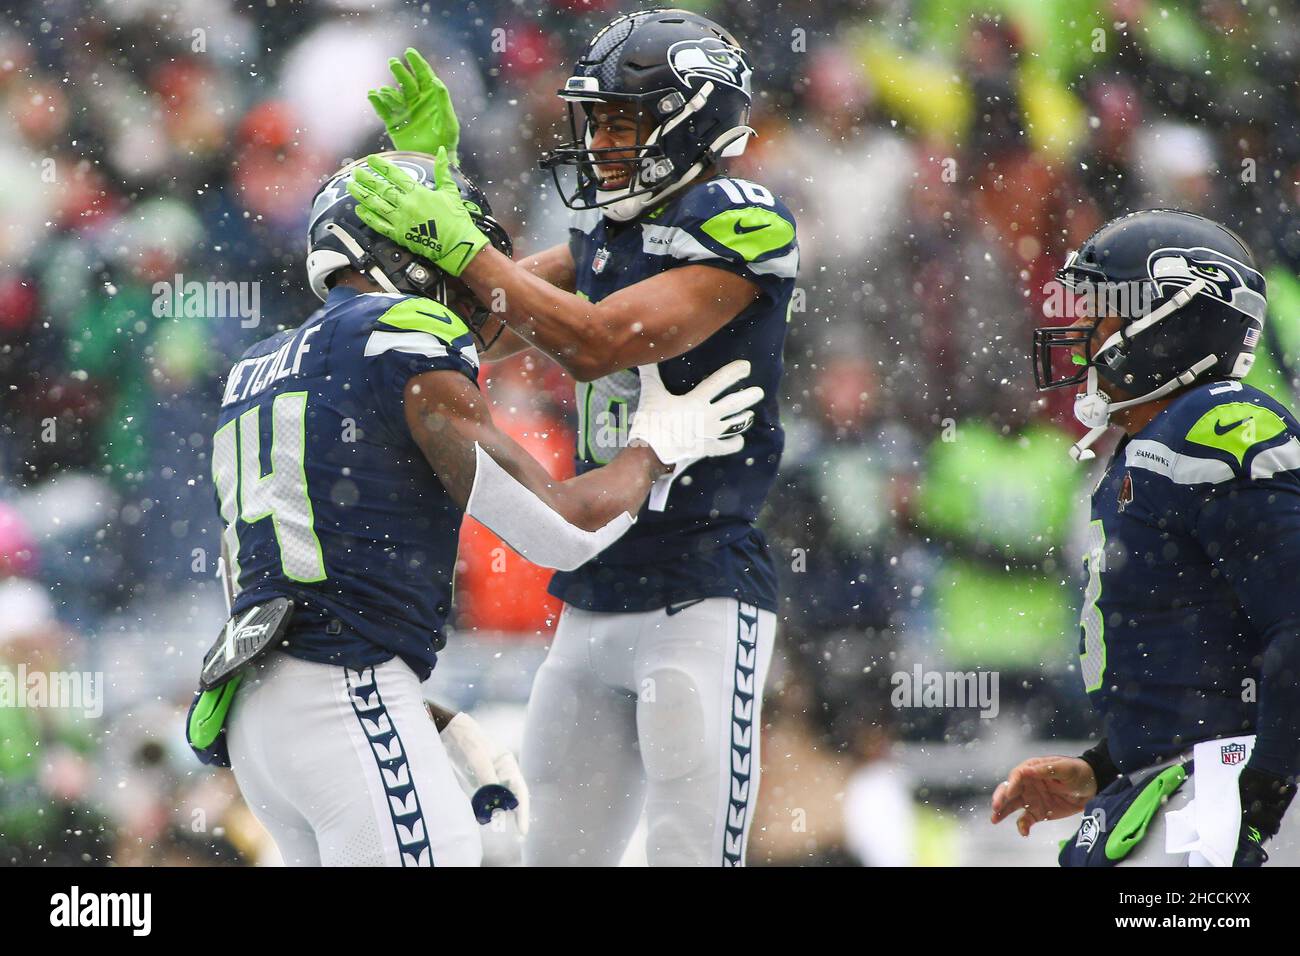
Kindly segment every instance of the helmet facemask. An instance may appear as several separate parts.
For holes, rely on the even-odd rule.
[[[571,208],[607,208],[630,199],[650,198],[672,172],[672,162],[666,156],[660,140],[661,130],[660,120],[650,109],[642,96],[617,94],[570,95],[567,88],[560,94],[567,102],[572,141],[545,153],[541,166],[551,170],[561,199]],[[634,143],[619,146],[592,148],[595,112],[600,105],[629,107],[626,120],[636,125],[637,133]],[[627,172],[627,181],[613,190],[603,186],[599,165],[619,167]],[[576,186],[566,193],[559,180],[559,168],[572,165],[576,172]],[[593,84],[595,79],[575,77],[568,82],[571,86],[581,79]],[[667,89],[660,98],[681,95]],[[641,132],[648,124],[651,128],[643,139]]]

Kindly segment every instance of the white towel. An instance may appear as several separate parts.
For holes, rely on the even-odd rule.
[[[1186,807],[1166,814],[1166,851],[1172,854],[1189,853],[1188,866],[1231,867],[1235,856],[1241,821],[1241,810],[1238,777],[1250,756],[1255,739],[1254,734],[1201,742],[1194,746],[1193,800]]]

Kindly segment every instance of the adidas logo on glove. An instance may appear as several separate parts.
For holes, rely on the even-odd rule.
[[[434,220],[430,220],[422,224],[414,227],[406,234],[405,241],[426,247],[435,254],[441,249],[438,241],[436,224]]]

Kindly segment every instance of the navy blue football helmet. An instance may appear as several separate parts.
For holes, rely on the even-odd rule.
[[[354,171],[365,163],[364,159],[349,163],[330,176],[314,198],[309,222],[307,268],[312,291],[323,301],[328,293],[328,277],[348,266],[368,277],[387,292],[419,295],[447,304],[452,297],[466,297],[475,305],[467,323],[477,336],[491,314],[458,279],[451,277],[431,261],[417,255],[365,225],[356,214],[356,201],[346,189]],[[477,227],[486,235],[493,246],[508,256],[512,255],[512,241],[504,228],[494,217],[485,193],[455,166],[449,170]],[[434,188],[434,156],[410,151],[390,151],[379,154],[425,185]]]
[[[1242,378],[1249,371],[1266,316],[1266,285],[1249,248],[1235,232],[1202,216],[1177,210],[1157,209],[1132,213],[1105,224],[1070,255],[1056,277],[1071,291],[1107,287],[1134,290],[1128,301],[1147,303],[1148,307],[1119,316],[1124,322],[1119,340],[1109,348],[1099,350],[1092,360],[1100,378],[1133,397],[1158,388],[1212,354],[1214,360],[1197,375],[1215,379]],[[1092,327],[1035,329],[1034,339],[1036,383],[1043,390],[1078,384],[1086,379],[1089,366],[1075,366],[1064,376],[1053,369],[1054,350],[1080,345],[1091,336]],[[1149,317],[1194,285],[1197,291],[1153,324]],[[1105,316],[1097,314],[1092,328]]]
[[[1252,366],[1266,316],[1266,284],[1246,243],[1231,230],[1200,215],[1166,208],[1129,213],[1104,225],[1071,254],[1056,277],[1075,295],[1091,295],[1091,324],[1034,330],[1034,374],[1040,390],[1088,383],[1076,399],[1075,416],[1097,434],[1105,428],[1112,412],[1160,398],[1195,382],[1244,378]],[[1097,327],[1109,317],[1120,319],[1118,329],[1103,342],[1092,343]],[[1091,435],[1076,447],[1078,457],[1097,436]],[[1123,305],[1118,309],[1105,307],[1117,301]]]

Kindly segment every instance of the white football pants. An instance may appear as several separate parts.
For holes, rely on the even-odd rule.
[[[274,839],[287,866],[478,866],[481,856],[480,836],[470,803],[458,783],[438,733],[425,708],[417,676],[399,658],[361,670],[305,661],[273,651],[258,676],[245,678],[232,707],[228,731],[232,769],[246,801]]]
[[[747,836],[758,791],[761,699],[775,639],[775,614],[728,598],[713,598],[643,613],[598,613],[565,606],[550,651],[535,680],[527,711],[521,766],[532,795],[532,823],[523,848],[525,865],[617,865],[644,808],[647,822],[647,857],[650,865],[730,866],[743,864]]]

